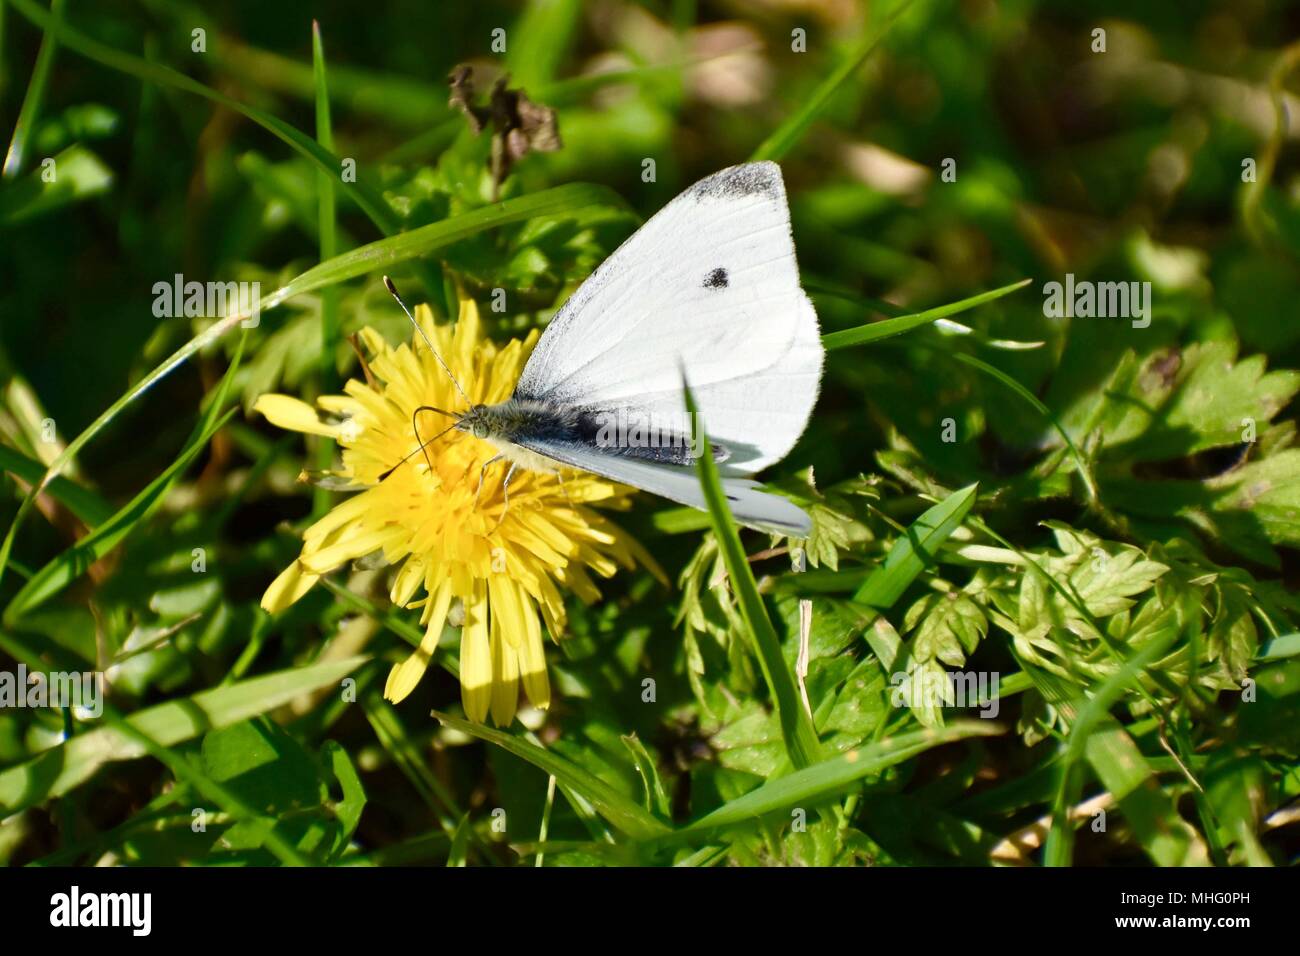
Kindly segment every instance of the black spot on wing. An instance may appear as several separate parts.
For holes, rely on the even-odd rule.
[[[719,267],[707,274],[702,285],[706,288],[715,289],[720,289],[728,287],[729,283],[729,279],[727,271],[723,268]]]

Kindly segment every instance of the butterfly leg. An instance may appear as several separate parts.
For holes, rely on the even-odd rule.
[[[484,463],[481,469],[478,484],[475,495],[474,504],[476,510],[478,503],[484,479],[487,469],[496,462],[502,460],[505,456],[501,454],[497,454]]]
[[[561,470],[556,470],[555,474],[560,486],[562,492],[567,501],[570,505],[574,504],[568,493]]]
[[[508,470],[503,483],[504,506],[500,517],[492,529],[494,531],[501,526],[508,511],[509,505],[509,485],[516,469],[516,464],[512,462]]]

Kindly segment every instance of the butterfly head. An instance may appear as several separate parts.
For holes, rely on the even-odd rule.
[[[469,410],[461,414],[455,423],[455,427],[459,430],[470,434],[474,437],[485,441],[494,431],[491,410],[484,404],[476,404],[471,406]]]

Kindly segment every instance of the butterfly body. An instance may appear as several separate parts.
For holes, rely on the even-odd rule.
[[[625,412],[609,409],[579,408],[527,399],[512,398],[496,405],[476,405],[461,416],[456,423],[457,428],[491,444],[508,460],[521,467],[549,473],[557,470],[557,462],[520,444],[524,440],[551,446],[563,446],[621,457],[639,459],[664,465],[690,466],[697,456],[697,444],[683,427],[655,427],[649,423],[629,419]],[[725,445],[714,443],[711,456],[718,463],[724,462],[729,454]]]

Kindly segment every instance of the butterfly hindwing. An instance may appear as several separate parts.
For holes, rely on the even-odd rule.
[[[707,510],[698,476],[691,468],[668,465],[607,453],[598,448],[571,441],[559,441],[521,436],[514,443],[528,451],[611,480],[630,485],[687,506]],[[806,538],[812,528],[807,514],[785,498],[762,492],[753,480],[733,477],[723,479],[722,485],[734,518],[741,524],[797,538]]]

